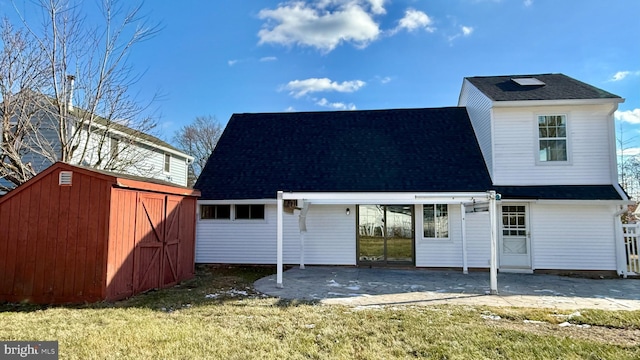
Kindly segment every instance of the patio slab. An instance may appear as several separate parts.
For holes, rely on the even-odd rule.
[[[357,306],[457,304],[496,306],[534,307],[570,309],[640,310],[640,279],[590,279],[551,275],[498,273],[498,295],[487,295],[489,290],[489,272],[473,272],[466,274],[455,271],[412,269],[407,270],[351,267],[333,267],[309,266],[305,269],[293,268],[283,272],[283,288],[276,288],[276,274],[257,280],[254,284],[255,290],[268,295],[285,299],[316,300],[326,304],[337,304]]]

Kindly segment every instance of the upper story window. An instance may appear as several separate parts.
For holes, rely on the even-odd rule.
[[[170,173],[171,169],[171,155],[167,153],[165,153],[164,156],[164,164],[163,168],[165,173]]]
[[[566,161],[568,160],[567,148],[567,126],[566,115],[542,115],[538,117],[539,162]]]
[[[445,239],[449,237],[448,205],[444,204],[423,204],[423,236],[426,238],[434,238]]]

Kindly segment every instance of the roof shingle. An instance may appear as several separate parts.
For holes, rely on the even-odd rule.
[[[467,80],[492,100],[497,101],[547,100],[569,100],[592,99],[620,99],[620,97],[562,74],[537,74],[533,75],[518,75],[475,77],[470,77],[464,78]],[[544,82],[545,85],[520,85],[513,81],[511,81],[516,78],[534,78]]]

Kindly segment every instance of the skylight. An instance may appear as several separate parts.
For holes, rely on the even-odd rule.
[[[540,86],[545,85],[545,83],[538,79],[534,78],[512,78],[511,80],[518,84],[522,86]]]

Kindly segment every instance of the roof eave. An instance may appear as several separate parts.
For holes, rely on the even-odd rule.
[[[620,104],[624,102],[625,98],[604,98],[602,99],[565,99],[543,100],[529,100],[507,101],[499,101],[493,100],[492,103],[493,107],[533,107],[531,106],[539,107],[543,106],[584,105]]]

